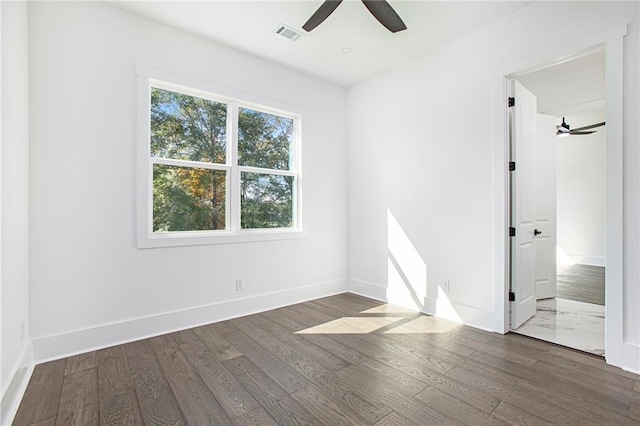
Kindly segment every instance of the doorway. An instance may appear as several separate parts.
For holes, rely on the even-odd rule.
[[[515,162],[510,178],[511,225],[510,252],[510,331],[603,356],[605,352],[605,336],[606,206],[606,153],[605,52],[603,48],[533,72],[515,76],[511,81],[514,104],[510,118],[511,160]]]

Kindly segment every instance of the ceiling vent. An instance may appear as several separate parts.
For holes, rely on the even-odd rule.
[[[292,41],[295,41],[299,39],[303,34],[283,24],[281,24],[275,31],[275,33],[279,35]]]

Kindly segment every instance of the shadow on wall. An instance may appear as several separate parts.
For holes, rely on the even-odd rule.
[[[425,301],[429,295],[427,291],[427,265],[389,208],[387,212],[388,260],[388,278],[386,294],[387,301],[400,306],[443,317],[453,321],[463,323],[462,319],[455,310],[443,288],[439,285],[437,289],[438,294],[430,297],[437,300],[435,312],[427,312]]]

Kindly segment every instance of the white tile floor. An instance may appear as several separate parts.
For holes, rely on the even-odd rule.
[[[537,313],[514,332],[598,355],[604,355],[604,343],[605,317],[604,306],[557,298],[537,301]]]

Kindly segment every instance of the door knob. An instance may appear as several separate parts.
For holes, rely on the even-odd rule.
[[[538,236],[538,235],[542,234],[542,231],[540,231],[536,229],[534,231],[534,236]]]

